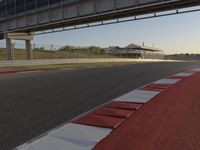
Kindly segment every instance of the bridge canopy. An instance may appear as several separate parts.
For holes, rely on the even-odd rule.
[[[153,13],[189,7],[200,5],[199,0],[0,0],[0,40],[3,33],[6,32],[34,32],[46,30],[51,29],[67,27],[107,20],[122,18],[133,16],[143,15]]]
[[[51,5],[57,4],[58,5],[66,4],[68,5],[80,3],[88,3],[89,5],[89,1],[93,1],[95,3],[105,5],[110,3],[105,0],[0,0],[0,18],[3,18],[8,16],[17,14],[28,11]],[[110,0],[108,0],[113,2],[115,1],[115,5],[117,6],[128,7],[137,7],[139,6],[159,3],[166,2],[172,2],[179,1],[179,3],[186,3],[185,8],[189,4],[184,1],[186,0]],[[196,1],[192,0],[187,0],[186,1],[190,1],[190,3],[194,3]]]

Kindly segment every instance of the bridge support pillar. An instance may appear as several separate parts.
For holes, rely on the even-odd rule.
[[[33,35],[32,35],[29,33],[23,33],[17,32],[15,33],[5,33],[4,35],[4,39],[6,39],[7,47],[7,52],[9,61],[10,60],[14,60],[14,49],[13,40],[21,40],[25,41],[26,47],[26,59],[30,60],[33,59],[32,43],[31,43],[33,39]]]
[[[6,39],[7,52],[7,56],[8,60],[14,60],[14,47],[13,40],[11,39]]]
[[[28,60],[32,60],[33,59],[33,55],[32,42],[31,40],[26,40],[26,57]]]

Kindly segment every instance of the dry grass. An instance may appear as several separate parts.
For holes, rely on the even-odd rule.
[[[0,49],[0,60],[6,60],[6,51],[2,49]]]
[[[108,57],[113,58],[117,56],[108,55],[101,53],[97,54],[86,51],[73,51],[75,52],[69,51],[35,51],[37,50],[33,51],[33,55],[34,59],[54,59],[71,58],[104,58]],[[18,60],[25,60],[26,58],[26,54],[25,50],[21,49],[16,49],[15,52],[15,59]],[[0,49],[0,60],[6,60],[7,58],[6,54],[6,50],[4,49]]]
[[[38,50],[34,50],[33,53],[34,59],[53,59],[72,58],[105,58],[107,57],[114,58],[117,56],[108,55],[101,53],[97,54],[87,51],[47,51],[41,50],[43,51]],[[49,65],[31,66],[10,67],[1,67],[0,70],[4,70],[21,69],[49,69],[47,70],[51,69],[70,68],[75,68],[94,67],[99,67],[104,66],[110,64],[110,65],[114,65],[127,64],[125,63],[85,63],[87,64],[84,63],[80,64],[61,64]],[[16,49],[15,52],[15,60],[25,60],[26,58],[26,51],[23,49]],[[6,50],[1,48],[0,49],[0,60],[7,60]]]

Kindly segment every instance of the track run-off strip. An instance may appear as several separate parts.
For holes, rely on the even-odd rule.
[[[17,70],[0,70],[0,75],[7,74],[13,74],[20,73],[18,74],[32,73],[40,72],[43,70],[35,69],[19,69]]]
[[[175,149],[200,149],[200,129],[198,125],[200,122],[200,111],[198,106],[200,106],[200,67],[189,71],[170,76],[170,77],[156,81],[119,97],[100,107],[70,121],[46,133],[41,136],[18,147],[14,150],[135,150],[133,149],[142,150],[151,150],[160,149],[164,150]]]
[[[10,70],[0,70],[0,75],[11,74],[22,74],[37,73],[47,71],[49,70],[47,69],[12,69]],[[75,68],[59,68],[61,69],[57,69],[60,70],[66,71],[75,70]]]

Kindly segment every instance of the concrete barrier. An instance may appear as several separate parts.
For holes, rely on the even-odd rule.
[[[77,59],[55,59],[37,60],[23,60],[5,61],[0,61],[0,67],[4,67],[19,66],[26,66],[43,65],[60,64],[72,64],[89,63],[97,63],[116,62],[172,62],[172,60],[167,60],[149,59],[140,59],[122,58],[81,58]]]

